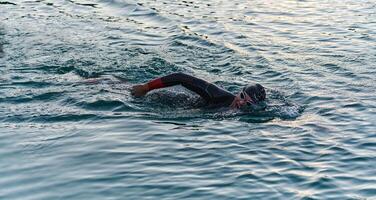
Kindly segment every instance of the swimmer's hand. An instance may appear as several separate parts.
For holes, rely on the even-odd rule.
[[[148,85],[146,84],[139,84],[141,85],[136,85],[132,86],[131,90],[131,94],[136,97],[141,97],[145,95],[149,90]]]

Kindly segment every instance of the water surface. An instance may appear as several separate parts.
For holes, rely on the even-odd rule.
[[[157,1],[153,0],[33,1],[8,0],[0,2],[0,199],[325,199],[373,199],[376,195],[376,123],[376,86],[376,4],[372,1],[287,1],[217,1]],[[156,91],[141,99],[132,98],[128,90],[131,85],[174,72],[185,72],[215,83],[234,93],[249,83],[262,83],[267,89],[267,108],[263,111],[238,111],[201,109],[193,105],[199,101],[198,97],[180,87]],[[86,82],[98,78],[106,80],[95,84]]]

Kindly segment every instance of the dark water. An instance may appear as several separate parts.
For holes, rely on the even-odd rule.
[[[0,2],[0,199],[290,199],[376,199],[376,85],[376,3],[372,1],[260,1],[163,1],[150,0],[132,1],[125,0],[67,1],[23,1],[9,0]],[[142,99],[133,99],[128,90],[130,85],[173,72],[185,72],[215,83],[235,93],[247,83],[261,82],[267,89],[267,110],[251,112],[201,109],[191,105],[198,101],[196,96],[179,87],[155,92]],[[98,77],[105,80],[95,85],[86,82]],[[116,77],[126,81],[120,83]]]

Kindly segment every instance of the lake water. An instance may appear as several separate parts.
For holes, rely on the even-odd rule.
[[[245,1],[199,0],[176,1],[168,0],[101,0],[85,1],[41,0],[33,1],[7,0],[0,3],[0,199],[24,200],[55,199],[271,199],[376,199],[376,2],[364,0],[325,1],[285,0],[278,1],[260,0]],[[141,99],[133,98],[128,91],[131,85],[174,72],[184,72],[210,81],[235,93],[248,83],[262,83],[267,89],[267,109],[259,111],[240,111],[203,109],[192,106],[199,98],[180,86],[153,92]],[[87,82],[97,78],[106,80],[93,84]],[[119,83],[115,77],[125,80]]]

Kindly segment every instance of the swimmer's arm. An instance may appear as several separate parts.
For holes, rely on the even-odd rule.
[[[146,95],[149,91],[156,89],[168,87],[176,85],[181,85],[194,92],[195,92],[201,96],[206,97],[206,93],[205,89],[210,83],[207,82],[203,80],[183,73],[174,73],[163,77],[152,80],[147,83],[133,86],[131,91],[134,96],[139,97]]]

